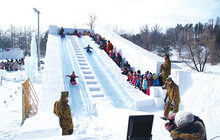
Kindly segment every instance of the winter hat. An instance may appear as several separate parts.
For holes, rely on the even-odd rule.
[[[175,122],[177,126],[178,127],[179,127],[185,124],[190,123],[194,121],[194,116],[191,112],[183,111],[178,111],[180,112],[176,113],[175,118]]]
[[[156,79],[157,79],[157,75],[154,75],[153,78]]]
[[[149,80],[151,78],[151,74],[148,74],[147,77]]]
[[[169,54],[167,53],[165,53],[165,56],[169,57]]]
[[[165,80],[168,82],[172,81],[172,79],[173,78],[169,77]]]
[[[61,94],[61,98],[64,99],[67,97],[68,97],[69,94],[68,91],[62,91]]]

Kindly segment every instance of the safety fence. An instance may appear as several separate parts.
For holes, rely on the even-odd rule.
[[[38,106],[39,100],[37,96],[33,86],[29,78],[22,84],[22,125],[26,119],[35,115],[36,113],[37,115],[38,110]]]

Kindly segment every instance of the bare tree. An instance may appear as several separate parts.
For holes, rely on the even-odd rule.
[[[184,46],[188,47],[187,48],[187,51],[183,60],[189,67],[199,72],[203,72],[209,56],[211,47],[214,43],[214,39],[212,35],[211,34],[210,28],[207,26],[204,32],[198,34],[196,39],[195,36],[195,32],[193,29],[192,24],[190,24],[185,26],[183,31],[182,32],[182,37],[184,41]],[[192,61],[187,61],[187,60],[191,60]]]
[[[122,29],[122,27],[118,27],[118,25],[116,25],[112,27],[112,29],[115,33],[119,35],[128,34],[128,30],[126,33],[126,30]],[[129,34],[131,34],[130,32]]]
[[[94,14],[89,14],[88,19],[89,20],[87,24],[90,28],[90,29],[94,29],[96,18],[97,20],[97,16]]]
[[[159,41],[160,41],[162,37],[162,33],[161,32],[162,28],[158,25],[154,25],[151,29],[150,39],[151,37],[150,41],[151,39],[151,46],[150,50],[152,51],[156,50],[159,45]]]
[[[149,50],[150,42],[151,44],[150,36],[150,32],[148,26],[149,25],[145,25],[141,28],[140,32],[140,36],[142,41],[142,47],[145,49]]]

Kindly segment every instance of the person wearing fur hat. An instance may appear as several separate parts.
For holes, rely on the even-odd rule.
[[[60,100],[56,101],[54,105],[54,112],[59,118],[60,127],[62,128],[62,135],[71,135],[73,132],[73,127],[74,127],[73,125],[71,113],[70,106],[68,104],[68,100],[69,92],[67,91],[63,91],[61,92],[61,96]]]
[[[162,74],[163,78],[163,84],[165,84],[166,80],[171,73],[171,62],[169,56],[170,55],[166,53],[164,56],[165,62],[164,61],[163,65],[161,65]]]
[[[169,123],[168,121],[165,125],[165,128],[172,134],[170,135],[173,140],[207,140],[206,135],[206,131],[205,126],[203,122],[199,117],[194,115],[190,112],[184,111],[180,111],[177,113],[170,113],[168,117]]]
[[[171,77],[168,77],[166,81],[167,83],[167,90],[166,95],[164,100],[165,104],[168,97],[169,98],[164,111],[164,117],[161,118],[166,120],[170,111],[171,111],[172,107],[173,104],[173,113],[177,113],[179,109],[180,98],[179,93],[179,86],[173,81]]]

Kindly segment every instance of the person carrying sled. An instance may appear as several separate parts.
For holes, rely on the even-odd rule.
[[[163,86],[164,84],[166,88],[166,85],[165,84],[166,80],[171,73],[171,62],[169,56],[170,55],[166,53],[164,57],[165,61],[163,65],[161,65],[162,74],[163,84]]]
[[[70,106],[68,104],[68,98],[69,94],[68,91],[63,91],[61,92],[61,96],[60,100],[56,101],[54,105],[54,112],[59,118],[59,122],[60,126],[62,129],[62,135],[71,135],[73,132],[74,125],[73,124],[72,119]]]
[[[173,140],[207,140],[206,136],[206,132],[205,125],[201,119],[197,116],[194,115],[190,112],[184,111],[180,111],[177,113],[170,113],[168,117],[168,121],[170,121],[165,124],[166,131],[167,130],[171,133],[170,135]]]
[[[180,98],[179,93],[179,86],[175,83],[174,82],[171,77],[168,77],[166,81],[167,83],[167,90],[166,95],[164,101],[166,105],[164,112],[164,117],[161,117],[161,118],[166,120],[170,111],[171,111],[173,105],[173,113],[177,113],[179,109]],[[166,103],[167,97],[168,99],[169,97],[168,101],[167,105]]]
[[[76,80],[74,79],[79,77],[80,76],[76,76],[74,70],[71,75],[67,75],[65,76],[70,78],[70,83],[73,85],[77,84]]]
[[[86,49],[87,53],[92,53],[91,49],[93,49],[92,46],[91,48],[89,44],[88,46],[83,49]]]

